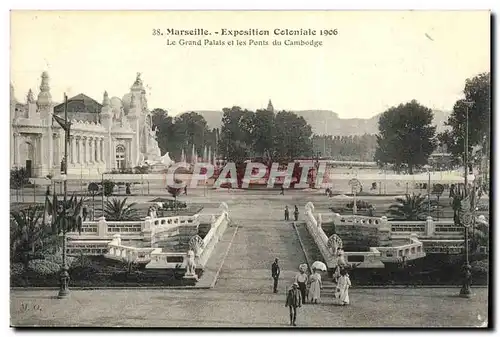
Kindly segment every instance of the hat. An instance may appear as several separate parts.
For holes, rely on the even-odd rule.
[[[298,284],[299,283],[295,282],[291,285],[293,286],[297,286],[298,288]]]

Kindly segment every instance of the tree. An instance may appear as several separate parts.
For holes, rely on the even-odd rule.
[[[64,234],[68,232],[76,231],[81,232],[82,224],[82,214],[84,198],[79,198],[75,195],[65,201],[64,199],[60,200],[54,190],[52,200],[46,197],[47,212],[51,217],[52,232],[58,235],[62,233]]]
[[[169,185],[167,185],[167,191],[174,199],[174,203],[175,211],[177,211],[178,207],[177,197],[182,193],[183,187],[177,187]],[[175,178],[175,184],[180,184],[183,182]]]
[[[291,112],[281,111],[275,115],[275,124],[274,128],[275,132],[274,143],[277,160],[284,162],[288,162],[302,156],[310,156],[312,151],[312,130],[310,125],[304,119]]]
[[[379,120],[379,133],[377,136],[377,148],[375,154],[375,160],[380,164],[392,163],[399,167],[403,164],[408,165],[409,174],[413,174],[414,166],[426,164],[430,155],[435,149],[437,145],[435,138],[436,127],[432,126],[433,114],[432,110],[421,105],[417,101],[413,100],[411,102],[390,108],[382,114]]]
[[[254,153],[259,156],[263,156],[266,151],[271,155],[274,148],[275,120],[275,116],[272,111],[264,110],[257,110],[254,116],[253,121],[252,146]]]
[[[395,199],[396,203],[392,204],[389,208],[388,215],[396,220],[417,221],[421,220],[425,220],[427,216],[426,214],[427,208],[426,197],[419,194],[414,194],[410,195],[408,194],[403,198],[399,197]]]
[[[250,112],[247,110],[243,110],[239,107],[235,106],[231,108],[224,108],[223,111],[222,125],[220,133],[220,138],[219,151],[229,162],[242,163],[247,159],[251,150],[251,145],[247,144],[249,138],[248,133],[248,129],[242,129],[240,122],[243,118],[243,116],[246,116],[245,120],[248,121]]]
[[[464,91],[465,99],[458,100],[453,107],[453,111],[445,124],[452,128],[440,134],[439,139],[447,148],[457,161],[463,157],[465,144],[464,138],[465,132],[467,110],[464,102],[473,102],[473,105],[469,108],[468,119],[468,135],[469,155],[471,153],[473,146],[483,144],[489,144],[490,140],[491,98],[491,92],[490,73],[486,72],[466,80]]]
[[[10,188],[16,190],[16,200],[18,200],[19,195],[19,191],[21,191],[21,196],[24,201],[23,187],[27,184],[29,183],[29,174],[26,168],[22,167],[21,168],[17,168],[11,169],[10,174]]]
[[[136,203],[127,204],[127,198],[120,200],[114,197],[113,199],[106,201],[104,211],[105,218],[109,221],[131,221],[138,220],[138,215],[136,207]]]
[[[184,113],[174,118],[174,132],[176,136],[178,146],[181,151],[183,147],[186,153],[192,148],[193,144],[197,153],[199,154],[203,153],[204,146],[209,144],[205,141],[210,139],[210,133],[206,121],[203,116],[194,112],[187,113]],[[180,151],[179,152],[179,159],[180,157]]]
[[[173,118],[168,115],[167,111],[162,109],[156,108],[151,111],[153,128],[158,128],[157,139],[158,143],[161,153],[171,152],[172,148],[171,143],[176,143],[174,130],[173,123]]]
[[[10,228],[11,262],[22,262],[26,270],[30,261],[38,259],[44,259],[44,253],[50,248],[54,246],[56,237],[51,234],[51,227],[42,221],[44,210],[43,206],[32,206],[26,209],[18,211],[10,211]]]

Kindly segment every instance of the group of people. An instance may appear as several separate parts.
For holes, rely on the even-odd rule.
[[[294,209],[294,213],[293,211],[294,216],[294,220],[297,221],[298,221],[299,211],[297,206],[295,204]],[[285,210],[284,213],[285,217],[285,221],[289,221],[290,217],[289,216],[289,210],[288,206],[285,206]]]
[[[308,302],[312,304],[318,304],[321,296],[321,290],[323,286],[320,270],[313,268],[311,276],[306,273],[307,265],[304,264],[299,267],[299,273],[296,274],[294,281],[291,287],[287,292],[285,307],[289,307],[290,325],[296,326],[297,313],[297,309]],[[348,291],[351,285],[351,282],[346,268],[342,268],[340,271],[340,276],[336,279],[335,298],[340,306],[344,306],[350,304]],[[274,294],[278,292],[278,282],[280,274],[279,260],[276,257],[271,269],[274,282],[273,289]],[[306,266],[306,268],[301,267]]]

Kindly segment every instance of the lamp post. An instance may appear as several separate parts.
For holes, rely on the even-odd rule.
[[[431,197],[430,199],[431,191],[431,186],[430,188],[431,182],[431,176],[430,167],[429,165],[425,165],[424,167],[427,171],[428,177],[427,190],[428,208],[428,216],[431,216]]]
[[[63,213],[64,211],[63,220],[63,239],[62,266],[60,278],[60,288],[58,298],[66,298],[69,294],[69,290],[68,286],[69,280],[69,275],[66,256],[67,242],[66,230],[67,228],[67,182],[67,151],[69,139],[69,135],[70,131],[68,123],[67,108],[68,103],[66,93],[64,96],[64,124],[66,127],[65,131],[64,154],[64,177],[63,186],[64,190],[63,205]]]
[[[463,268],[464,277],[461,289],[459,295],[466,298],[470,297],[471,291],[470,292],[471,276],[471,267],[469,263],[468,230],[470,226],[474,224],[475,218],[474,211],[471,207],[468,192],[468,176],[469,172],[468,153],[468,121],[469,109],[475,102],[464,101],[466,108],[465,124],[464,145],[464,198],[461,205],[460,221],[464,229],[465,262]]]

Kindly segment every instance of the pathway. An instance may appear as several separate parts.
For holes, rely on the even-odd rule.
[[[292,224],[282,221],[285,198],[277,202],[266,199],[242,198],[230,206],[230,213],[234,223],[228,229],[208,262],[206,276],[199,280],[208,286],[220,270],[218,281],[213,289],[184,290],[160,289],[72,290],[70,298],[63,300],[55,299],[56,290],[11,290],[11,324],[17,326],[28,326],[131,327],[289,327],[288,312],[284,305],[286,287],[290,285],[300,263],[305,262],[305,257],[298,240],[297,233]],[[488,307],[488,288],[473,288],[473,296],[470,300],[457,297],[458,288],[382,289],[353,289],[349,292],[352,303],[349,307],[335,307],[330,293],[326,290],[320,305],[306,305],[300,310],[297,322],[299,327],[449,327],[480,326],[487,319]],[[271,264],[275,257],[279,257],[282,270],[279,294],[272,294]],[[318,252],[310,247],[311,242],[304,227],[299,225],[298,230],[310,259],[316,259]],[[292,207],[296,200],[287,200]],[[296,203],[301,206],[306,202]]]

